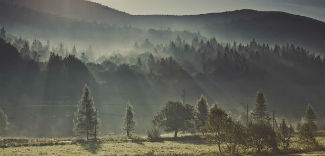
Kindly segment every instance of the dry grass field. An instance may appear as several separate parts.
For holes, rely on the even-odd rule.
[[[124,137],[102,137],[96,142],[87,142],[79,141],[73,138],[21,138],[2,138],[1,143],[0,156],[29,156],[58,155],[62,156],[91,155],[139,155],[137,156],[146,155],[164,155],[168,156],[175,155],[218,155],[216,145],[207,143],[201,136],[188,136],[184,135],[177,139],[174,139],[168,136],[164,136],[162,140],[157,142],[148,142],[145,138],[137,137],[133,139],[127,139]],[[306,153],[302,152],[295,152],[290,154],[286,153],[280,155],[292,155],[296,156],[301,155],[320,156],[324,156],[324,151],[322,150],[315,151]],[[254,150],[249,149],[245,151],[241,151],[240,155],[256,155]],[[325,147],[325,143],[324,137],[318,137],[317,139],[321,146]],[[299,151],[299,146],[294,143],[291,147],[295,151]],[[262,155],[279,155],[279,153],[267,153],[267,152]]]

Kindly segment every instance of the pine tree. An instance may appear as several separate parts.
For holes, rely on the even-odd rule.
[[[254,122],[249,123],[248,126],[249,143],[252,147],[256,148],[258,152],[261,152],[264,147],[266,146],[271,148],[276,151],[277,150],[278,150],[277,144],[278,144],[276,137],[276,135],[270,123],[270,119],[269,115],[267,111],[267,106],[265,97],[262,91],[258,91],[257,93],[255,109],[253,113],[252,114],[253,120]]]
[[[71,54],[75,56],[77,56],[77,51],[75,45],[74,45],[71,51]]]
[[[0,31],[0,38],[5,39],[6,37],[6,32],[3,26]]]
[[[130,102],[130,100],[126,106],[126,111],[124,121],[124,130],[126,130],[127,137],[130,137],[131,136],[131,132],[135,130],[135,122],[133,118],[134,118],[134,113],[133,108]]]
[[[0,136],[3,136],[7,133],[9,124],[7,116],[4,111],[0,108]]]
[[[23,46],[20,50],[20,52],[22,56],[24,59],[28,59],[30,56],[30,49],[28,41],[24,41],[23,44]]]
[[[200,98],[197,102],[197,115],[196,113],[197,122],[196,127],[197,125],[197,129],[199,129],[203,126],[204,126],[208,118],[208,103],[206,97],[203,95],[202,94]]]
[[[148,69],[151,75],[152,73],[153,75],[153,72],[156,66],[156,61],[153,55],[150,53],[150,55],[149,55],[147,63]]]
[[[78,136],[85,136],[85,134],[88,141],[90,136],[92,136],[95,140],[98,134],[98,123],[99,125],[98,113],[95,107],[92,95],[90,90],[86,84],[83,90],[83,93],[80,102],[77,107],[77,111],[75,113],[73,123],[74,121],[74,133]]]
[[[314,132],[317,130],[316,121],[316,115],[311,104],[308,104],[303,118],[303,122],[307,124],[310,128],[311,131]]]
[[[259,90],[257,93],[255,109],[253,113],[252,112],[253,118],[254,120],[260,122],[260,121],[263,122],[268,122],[270,119],[269,115],[267,111],[267,106],[265,97],[262,91]]]

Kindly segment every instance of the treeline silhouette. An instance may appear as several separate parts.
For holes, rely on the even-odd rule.
[[[190,72],[200,72],[206,75],[213,76],[221,76],[217,74],[233,76],[243,78],[248,77],[254,80],[258,78],[263,79],[267,79],[274,70],[281,73],[294,72],[292,76],[295,77],[301,77],[303,82],[306,76],[315,78],[317,82],[324,79],[324,60],[321,55],[316,55],[307,51],[303,47],[298,47],[292,44],[270,46],[267,44],[261,44],[253,40],[249,43],[245,45],[235,42],[232,44],[223,44],[219,42],[214,38],[206,41],[195,38],[193,39],[191,44],[187,43],[179,37],[175,41],[171,41],[168,45],[161,47],[157,47],[155,50],[162,52],[170,53],[178,61]],[[306,72],[296,72],[291,68],[298,68],[303,71],[308,71]],[[191,63],[196,61],[198,64]]]

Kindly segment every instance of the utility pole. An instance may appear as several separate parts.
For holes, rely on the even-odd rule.
[[[248,108],[249,110],[248,105],[247,103],[247,111],[246,109],[247,113],[246,111],[247,116],[246,117],[246,122],[248,126],[249,120]]]
[[[186,92],[185,87],[182,91],[182,96],[181,94],[183,104],[185,104]]]
[[[272,122],[273,130],[274,132],[275,124],[275,112],[273,110],[272,115]]]
[[[98,117],[98,112],[96,108],[96,114],[95,127],[95,136],[94,137],[96,141],[97,139],[97,127],[98,123],[97,119]]]

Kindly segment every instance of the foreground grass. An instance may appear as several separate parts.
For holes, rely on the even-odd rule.
[[[122,143],[114,142],[109,142],[100,144],[96,152],[92,152],[88,150],[83,146],[78,144],[68,145],[43,146],[21,147],[12,147],[1,149],[0,155],[36,155],[34,156],[41,155],[74,155],[198,155],[206,153],[212,153],[216,151],[216,147],[209,145],[203,145],[187,144],[169,141],[163,142],[145,142],[141,143],[127,142],[120,142]]]
[[[142,138],[136,138],[132,140],[127,139],[122,137],[107,137],[101,138],[99,142],[94,142],[88,143],[78,142],[72,138],[50,139],[29,139],[21,141],[20,140],[21,144],[13,144],[4,148],[0,149],[0,156],[13,156],[17,155],[21,156],[24,155],[28,156],[53,155],[67,156],[84,155],[169,155],[167,156],[176,155],[217,155],[217,149],[216,145],[208,144],[198,137],[192,137],[183,137],[176,140],[169,138],[164,138],[164,141],[158,142],[149,142]],[[314,152],[298,154],[290,154],[296,156],[300,155],[317,156],[324,155],[324,151],[314,151]],[[317,138],[324,147],[324,137]],[[245,155],[255,155],[253,154],[248,154],[242,153]],[[267,153],[273,155],[279,155],[277,154]]]

